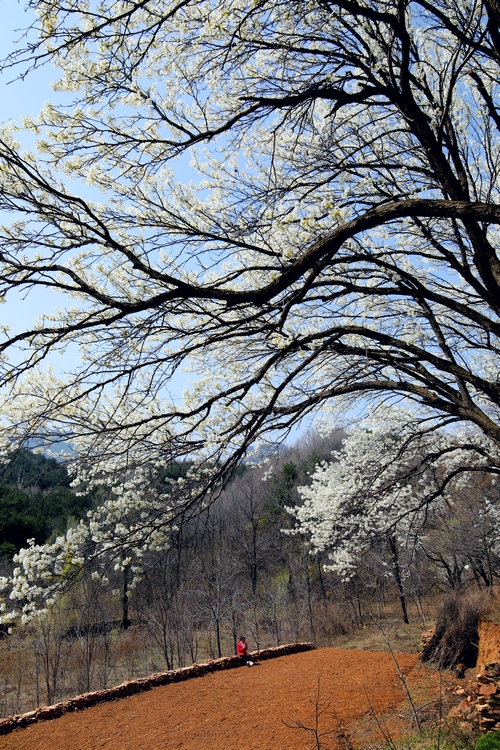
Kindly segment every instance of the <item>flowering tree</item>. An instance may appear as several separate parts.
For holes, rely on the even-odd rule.
[[[423,432],[419,423],[403,410],[393,408],[382,412],[352,429],[341,450],[333,452],[333,461],[323,463],[316,468],[310,484],[298,489],[304,500],[302,505],[287,510],[296,518],[296,531],[309,535],[314,549],[329,552],[330,563],[326,566],[347,579],[363,564],[363,556],[373,548],[381,549],[387,560],[387,570],[393,577],[398,588],[404,621],[408,621],[403,584],[404,576],[411,571],[411,563],[417,550],[424,550],[428,558],[450,573],[445,550],[446,542],[442,529],[450,526],[461,493],[469,497],[477,490],[477,482],[482,478],[483,503],[476,513],[487,526],[489,537],[498,537],[498,488],[495,481],[499,471],[498,448],[483,435],[432,431]],[[464,529],[467,541],[463,541],[468,550],[467,563],[474,557],[477,540],[474,528]],[[464,554],[455,538],[452,554],[454,558]]]
[[[29,0],[38,15],[35,37],[3,63],[28,70],[50,60],[62,73],[55,87],[73,101],[68,105],[49,104],[25,126],[39,135],[39,155],[22,153],[9,126],[2,130],[0,145],[0,208],[13,219],[1,228],[1,295],[59,290],[62,309],[41,318],[32,329],[12,333],[2,328],[3,449],[28,438],[47,444],[68,440],[74,448],[80,482],[134,483],[137,466],[153,474],[174,458],[189,456],[199,467],[182,487],[169,485],[150,506],[141,497],[145,473],[112,506],[134,520],[120,532],[136,546],[173,522],[187,504],[196,504],[260,438],[288,430],[307,414],[333,404],[347,409],[358,396],[398,395],[422,404],[440,420],[472,422],[496,444],[500,444],[498,361],[500,291],[498,169],[500,115],[496,106],[500,54],[499,11],[494,0],[397,0],[303,0],[291,4],[282,0],[145,0],[141,2]],[[43,367],[49,354],[78,345],[82,363],[67,375]],[[171,376],[187,370],[193,380],[180,404],[170,394]],[[186,185],[178,179],[177,158],[192,165],[194,180]],[[78,180],[102,191],[100,202],[74,188]]]

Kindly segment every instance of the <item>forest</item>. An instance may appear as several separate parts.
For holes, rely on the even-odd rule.
[[[23,449],[0,467],[0,554],[2,558],[11,558],[21,547],[25,546],[28,539],[34,539],[36,543],[46,542],[53,536],[65,532],[68,525],[81,519],[92,504],[92,496],[83,494],[77,496],[70,488],[70,479],[66,468],[55,459]]]

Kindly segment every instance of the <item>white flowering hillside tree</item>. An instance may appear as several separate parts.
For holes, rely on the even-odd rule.
[[[88,523],[50,548],[29,550],[20,561],[14,593],[28,610],[41,590],[84,557],[83,549],[109,550],[127,567],[144,547],[165,544],[165,531],[187,504],[195,505],[262,437],[286,431],[306,415],[322,408],[348,408],[358,397],[400,397],[423,405],[438,421],[472,423],[493,443],[500,444],[499,322],[500,288],[498,176],[500,112],[497,108],[500,59],[499,7],[495,0],[343,0],[141,0],[71,0],[29,0],[38,17],[24,49],[15,50],[3,64],[22,75],[47,61],[60,69],[54,101],[25,126],[39,135],[38,156],[21,151],[13,128],[3,127],[0,144],[0,289],[3,297],[60,292],[60,303],[29,330],[1,329],[2,447],[6,452],[21,441],[71,442],[79,481],[126,485]],[[168,461],[186,456],[198,465],[182,491],[172,485],[144,497],[142,490]],[[80,350],[82,363],[71,372],[51,372],[46,362],[69,346]],[[169,395],[172,375],[188,370],[190,385],[182,403]],[[183,184],[178,177],[189,162],[194,179]]]
[[[497,542],[500,518],[498,504],[498,449],[487,437],[464,430],[455,432],[423,430],[415,415],[394,407],[380,410],[352,429],[341,450],[333,452],[333,460],[319,464],[312,475],[310,484],[298,488],[304,503],[287,509],[296,520],[295,533],[307,534],[314,550],[328,552],[330,560],[326,566],[347,580],[360,569],[367,552],[377,550],[398,591],[404,621],[408,622],[404,582],[412,573],[412,565],[416,555],[422,554],[448,575],[447,581],[451,586],[458,585],[466,562],[491,588],[492,580],[485,572],[478,546],[483,543],[485,521],[491,538],[491,553],[498,554],[500,548]],[[463,543],[455,538],[452,556],[455,564],[458,557],[464,558],[454,582],[450,563],[435,537],[450,531],[457,510],[464,505],[462,495],[469,498],[476,492],[478,482],[482,482],[475,522],[463,531]],[[476,530],[478,516],[484,520]]]

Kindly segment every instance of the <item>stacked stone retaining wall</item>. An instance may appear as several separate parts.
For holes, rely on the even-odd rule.
[[[481,664],[477,671],[475,681],[462,688],[457,688],[454,692],[462,697],[461,702],[450,711],[449,718],[463,720],[463,729],[476,726],[480,732],[495,731],[500,731],[500,663],[495,662],[488,664]]]
[[[487,665],[481,664],[477,676],[477,683],[475,687],[476,700],[474,706],[477,713],[479,726],[482,731],[496,730],[500,730],[500,663],[494,662]]]

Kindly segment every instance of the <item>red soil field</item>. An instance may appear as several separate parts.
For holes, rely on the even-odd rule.
[[[305,731],[285,726],[299,720],[308,726],[313,726],[318,678],[320,683],[320,701],[331,704],[319,721],[321,733],[342,724],[356,745],[378,734],[370,703],[380,722],[389,727],[393,736],[409,728],[409,707],[391,655],[383,652],[331,649],[319,649],[260,662],[253,666],[215,672],[179,683],[162,686],[146,692],[35,724],[0,738],[1,750],[254,750],[304,750],[315,747],[314,738]],[[439,696],[439,678],[430,670],[419,664],[417,655],[401,654],[396,656],[418,706]],[[325,747],[336,748],[334,734],[324,738]]]

